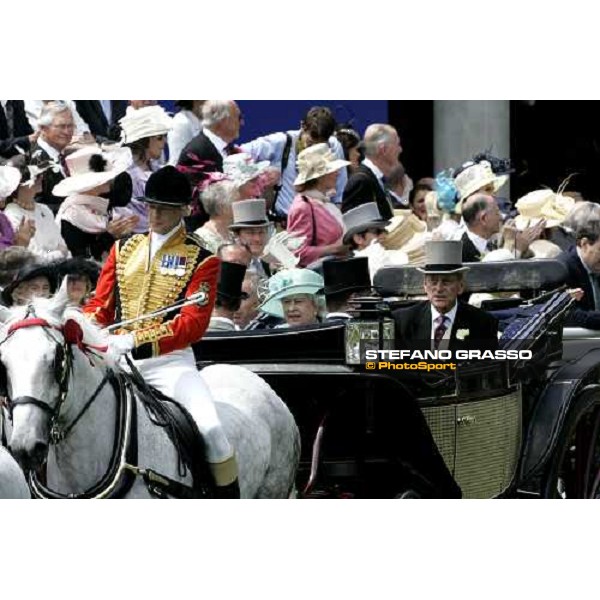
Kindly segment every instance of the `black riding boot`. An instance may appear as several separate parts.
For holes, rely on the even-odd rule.
[[[231,483],[224,486],[215,486],[215,498],[220,499],[240,499],[240,490],[239,486],[238,479],[236,479]]]

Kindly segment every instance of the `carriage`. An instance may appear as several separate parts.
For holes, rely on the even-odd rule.
[[[391,349],[395,340],[389,310],[409,303],[422,293],[422,276],[412,267],[385,267],[378,272],[374,284],[381,299],[357,301],[355,319],[292,329],[210,333],[194,348],[200,367],[218,361],[242,364],[259,374],[280,394],[294,415],[301,431],[302,455],[296,483],[304,497],[410,498],[436,495],[436,477],[443,477],[434,460],[439,455],[466,498],[515,497],[596,497],[600,492],[600,454],[597,441],[600,431],[600,349],[596,333],[563,327],[572,299],[560,287],[565,275],[561,264],[551,260],[472,264],[466,280],[469,292],[518,292],[521,297],[490,301],[489,309],[512,307],[513,320],[505,329],[501,343],[502,348],[531,351],[532,360],[474,361],[463,363],[456,371],[423,374],[394,370],[369,370],[364,361],[364,349]]]

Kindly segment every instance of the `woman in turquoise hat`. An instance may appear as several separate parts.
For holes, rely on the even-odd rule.
[[[260,311],[285,319],[286,323],[277,327],[293,327],[313,324],[319,322],[319,317],[324,309],[324,298],[322,294],[324,283],[322,276],[315,272],[307,269],[299,269],[294,268],[282,270],[269,279],[269,295],[260,307]]]

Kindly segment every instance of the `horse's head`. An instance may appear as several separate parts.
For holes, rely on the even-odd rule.
[[[25,470],[36,469],[45,461],[50,441],[51,428],[58,420],[61,406],[67,390],[72,353],[70,343],[80,343],[81,340],[69,340],[68,330],[73,330],[69,326],[73,321],[67,308],[68,298],[65,281],[56,295],[50,299],[36,299],[29,306],[3,310],[0,314],[0,319],[3,323],[0,339],[0,359],[6,368],[9,403],[13,423],[10,447],[15,457]]]

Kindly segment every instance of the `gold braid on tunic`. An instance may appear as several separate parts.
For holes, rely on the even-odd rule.
[[[120,319],[127,320],[165,308],[177,301],[185,290],[195,271],[201,249],[197,244],[186,243],[187,233],[182,227],[179,232],[175,233],[157,252],[150,262],[150,236],[143,234],[136,235],[128,239],[119,249],[116,264],[117,283],[119,289],[121,312]],[[127,326],[126,330],[134,333],[136,346],[146,343],[156,343],[159,339],[173,334],[171,327],[162,321],[172,319],[173,315],[163,315],[138,321]],[[167,269],[161,266],[165,255],[185,258],[185,265],[178,269]]]

